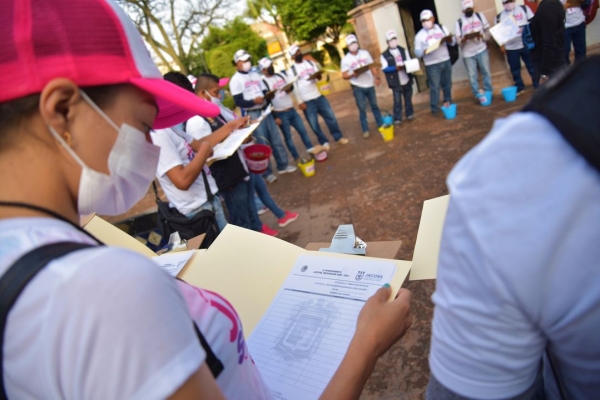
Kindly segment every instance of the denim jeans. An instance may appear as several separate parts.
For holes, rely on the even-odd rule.
[[[430,91],[430,105],[432,113],[436,113],[440,111],[439,104],[440,87],[443,92],[443,102],[451,102],[452,72],[452,65],[450,60],[442,62],[427,66],[426,67],[427,78]]]
[[[250,181],[241,181],[230,190],[220,192],[223,197],[230,216],[230,222],[234,225],[249,229],[253,229],[251,214],[252,214],[252,209],[249,203],[253,200],[253,196],[249,199],[248,197],[250,193]],[[255,208],[253,212],[257,212]]]
[[[288,157],[276,124],[272,114],[271,114],[264,118],[264,119],[255,131],[254,134],[257,138],[259,143],[266,144],[272,148],[274,158],[275,158],[278,170],[285,170],[288,165]],[[260,117],[262,111],[258,110],[254,110],[248,112],[252,119],[256,119]],[[263,176],[269,176],[272,172],[270,164],[269,167]]]
[[[220,196],[215,194],[212,202],[207,201],[203,204],[197,209],[185,215],[190,219],[194,217],[197,213],[203,210],[209,210],[215,213],[216,222],[220,232],[223,230],[227,224],[227,222],[221,202]]]
[[[411,83],[391,89],[393,92],[393,112],[395,121],[402,121],[402,99],[404,96],[405,109],[406,117],[412,116],[414,113],[412,102],[412,97],[413,91]]]
[[[269,210],[273,212],[278,219],[284,217],[285,213],[275,202],[270,195],[268,191],[266,183],[262,177],[256,174],[251,174],[251,181],[256,192],[256,193],[262,202]],[[252,202],[254,205],[254,201],[252,198]]]
[[[493,91],[492,86],[490,67],[489,56],[487,49],[482,52],[472,57],[463,58],[468,74],[473,95],[478,98],[480,94],[480,89],[478,79],[478,69],[483,77],[483,86],[485,91]]]
[[[565,31],[565,37],[564,41],[565,45],[565,54],[567,65],[571,64],[570,63],[569,56],[572,42],[575,54],[575,62],[581,61],[586,58],[586,26],[585,21],[579,25],[574,27],[566,28]]]
[[[277,118],[281,120],[280,128],[285,140],[287,147],[294,159],[298,159],[300,156],[293,142],[291,128],[293,126],[300,136],[303,143],[307,150],[312,148],[313,145],[309,137],[303,122],[300,116],[295,109],[293,109],[286,111],[273,112],[275,118]]]
[[[517,50],[506,50],[507,59],[516,88],[517,86],[517,91],[520,91],[524,89],[524,83],[521,76],[521,59],[522,59],[532,79],[534,88],[538,88],[539,82],[534,79],[535,74],[534,73],[533,64],[531,58],[530,52],[525,46],[521,49]]]
[[[352,85],[353,92],[359,112],[359,118],[363,132],[367,132],[369,131],[366,112],[367,102],[368,101],[375,119],[377,127],[382,127],[383,122],[380,110],[377,105],[375,87],[365,88]]]
[[[306,118],[321,145],[329,142],[321,129],[318,120],[318,115],[321,115],[329,129],[330,133],[336,142],[342,138],[342,134],[337,122],[335,115],[327,99],[321,95],[315,99],[305,102],[306,108],[304,112]]]

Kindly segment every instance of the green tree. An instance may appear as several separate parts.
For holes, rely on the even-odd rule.
[[[261,58],[268,55],[266,42],[255,33],[240,17],[236,17],[235,19],[227,23],[223,27],[213,26],[209,26],[208,33],[200,45],[200,49],[204,52],[205,58],[209,68],[212,73],[221,77],[231,77],[235,71],[235,66],[233,66],[233,56],[235,52],[240,49],[244,49],[252,55],[255,64]]]

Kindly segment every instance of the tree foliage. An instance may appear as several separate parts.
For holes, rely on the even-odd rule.
[[[203,69],[197,64],[203,60],[197,54],[199,41],[210,25],[224,20],[224,16],[232,1],[233,0],[118,0],[119,4],[123,6],[133,20],[143,38],[163,64],[167,65],[176,64],[182,73],[186,74],[195,69]]]

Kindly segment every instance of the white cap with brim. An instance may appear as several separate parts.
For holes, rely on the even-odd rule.
[[[351,44],[356,43],[358,42],[357,38],[354,34],[350,34],[346,37],[345,42],[346,40],[346,45],[349,46]]]
[[[261,59],[258,64],[261,70],[269,68],[272,64],[272,62],[269,58],[265,57]]]
[[[289,55],[293,57],[298,51],[299,50],[300,50],[299,46],[294,44],[294,45],[291,46],[288,51],[289,51]]]
[[[474,7],[474,3],[473,0],[463,0],[461,4],[462,6],[462,10],[464,11],[470,8],[472,9]]]
[[[386,34],[386,39],[388,42],[392,40],[393,39],[397,39],[397,35],[395,30],[388,30]]]
[[[423,10],[420,15],[420,21],[429,20],[434,17],[432,11],[425,9],[427,10]]]
[[[234,55],[234,62],[236,63],[240,61],[246,61],[250,59],[251,57],[251,55],[250,54],[246,52],[246,50],[241,49],[237,51],[236,51]]]

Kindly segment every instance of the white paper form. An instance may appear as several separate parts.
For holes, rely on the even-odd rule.
[[[226,159],[232,156],[243,143],[254,131],[259,125],[259,123],[255,123],[248,127],[241,129],[233,131],[225,140],[214,147],[213,154],[207,161],[208,162],[216,161]]]
[[[509,41],[517,37],[521,34],[520,28],[515,18],[512,15],[507,18],[503,19],[501,22],[490,28],[490,32],[495,40],[499,46],[502,46]]]
[[[166,270],[172,276],[176,277],[183,268],[194,253],[194,250],[190,250],[188,251],[183,251],[164,254],[159,256],[153,257],[153,261],[158,265]]]
[[[249,351],[261,374],[276,399],[289,400],[303,400],[318,399],[343,359],[354,333],[358,315],[368,298],[393,277],[396,267],[394,261],[367,261],[329,258],[311,255],[301,255],[291,272],[260,322],[248,340]]]

